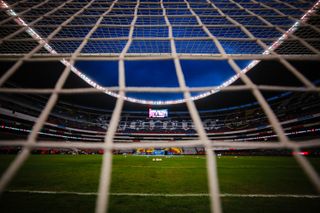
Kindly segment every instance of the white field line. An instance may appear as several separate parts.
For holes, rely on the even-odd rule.
[[[320,198],[320,195],[316,195],[294,194],[237,194],[223,193],[219,195],[222,197],[234,197],[255,198],[308,198],[313,199]],[[173,194],[151,193],[109,193],[109,195],[114,196],[130,196],[151,197],[149,196],[156,197],[207,197],[210,195],[206,193],[193,193],[177,194]],[[42,194],[69,194],[73,195],[90,196],[95,196],[99,194],[96,192],[84,192],[62,191],[51,191],[29,190],[9,190],[6,192],[17,193],[21,193]]]
[[[148,165],[134,166],[129,166],[126,165],[122,166],[112,166],[115,168],[148,168],[165,169],[206,169],[206,167],[205,166],[201,167],[195,167],[197,166],[192,167],[188,166],[184,167],[174,166],[157,166],[155,167],[154,165],[146,166]],[[154,163],[159,163],[159,164],[162,162],[156,162]],[[237,168],[239,167],[234,167]],[[256,167],[259,168],[261,167]],[[274,168],[273,166],[272,168]]]
[[[144,168],[163,169],[204,169],[207,167],[193,166],[187,166],[183,167],[179,166],[160,166],[161,162],[154,162],[154,163],[159,165],[149,165],[151,166],[145,165],[140,165],[133,166],[127,165],[119,166],[121,165],[115,166],[112,167],[116,168]],[[295,165],[289,166],[248,166],[235,166],[229,165],[231,166],[218,166],[218,168],[237,169],[237,168],[246,169],[276,169],[274,168],[298,169],[299,167]]]

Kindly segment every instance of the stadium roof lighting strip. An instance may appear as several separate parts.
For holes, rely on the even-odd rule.
[[[47,51],[53,55],[58,55],[57,51],[31,27],[12,9],[4,1],[0,1],[1,8],[6,10],[7,14],[12,17],[14,17],[14,19],[17,24],[26,28],[26,32],[35,40],[40,44],[43,44],[43,46]],[[269,55],[275,50],[291,35],[298,29],[301,23],[305,23],[316,10],[320,4],[320,0],[314,4],[312,8],[307,11],[300,19],[300,20],[296,22],[280,37],[261,54],[263,55]],[[197,100],[208,96],[218,92],[222,89],[230,85],[238,79],[239,79],[240,75],[247,72],[257,65],[261,60],[253,60],[251,63],[241,70],[241,73],[236,74],[220,85],[211,90],[208,91],[195,96],[189,97],[193,100]],[[64,58],[59,61],[66,66],[70,66],[71,70],[78,76],[91,86],[104,93],[114,97],[119,98],[121,95],[110,90],[100,85],[96,82],[80,71],[73,65],[69,63],[69,61]],[[126,96],[121,97],[127,101],[135,103],[145,104],[152,105],[162,105],[177,104],[186,102],[186,99],[172,100],[163,101],[163,100],[156,101],[139,99]],[[281,61],[290,67],[284,60]],[[191,5],[187,4],[189,9]],[[313,86],[307,82],[307,85]],[[122,59],[125,56],[122,54]],[[131,36],[131,42],[132,40],[132,34]],[[210,1],[207,2],[210,3]],[[122,89],[125,90],[125,88]]]

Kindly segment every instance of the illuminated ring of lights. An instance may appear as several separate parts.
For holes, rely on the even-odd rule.
[[[164,105],[177,104],[186,102],[186,99],[173,100],[161,101],[156,101],[139,99],[120,95],[105,88],[100,85],[92,80],[72,65],[65,59],[61,59],[60,62],[66,66],[70,66],[71,71],[72,71],[83,80],[91,86],[104,93],[117,98],[122,98],[127,101],[135,103],[145,104],[152,105]],[[34,39],[40,44],[44,44],[44,48],[50,53],[54,55],[58,55],[58,53],[37,33],[21,18],[2,0],[0,0],[1,9],[5,9],[8,15],[14,17],[15,22],[19,25],[27,28],[26,32]],[[302,23],[305,23],[316,10],[320,4],[320,0],[319,0],[301,17],[299,21],[295,22],[289,29],[261,54],[268,55],[283,43],[289,36],[289,35],[294,33]],[[260,60],[253,60],[251,63],[241,70],[241,72],[233,76],[216,88],[198,95],[190,98],[193,100],[197,100],[208,96],[218,92],[222,89],[230,85],[238,79],[242,74],[246,73],[250,70],[260,62]]]

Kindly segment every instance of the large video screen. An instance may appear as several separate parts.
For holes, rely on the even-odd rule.
[[[149,109],[149,118],[163,118],[168,117],[168,110],[166,109]]]

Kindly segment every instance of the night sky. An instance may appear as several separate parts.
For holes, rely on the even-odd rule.
[[[158,61],[125,61],[126,86],[139,87],[177,87],[179,86],[173,61],[171,60],[162,60]],[[181,60],[181,64],[187,86],[192,87],[218,86],[233,76],[235,73],[228,64],[227,61],[207,60]],[[102,86],[118,86],[118,61],[81,61],[76,63],[76,67],[83,73]],[[147,100],[175,100],[183,98],[182,94],[170,93],[127,93],[127,96]],[[237,61],[238,65],[243,68],[251,61]],[[195,95],[199,93],[192,93]]]

